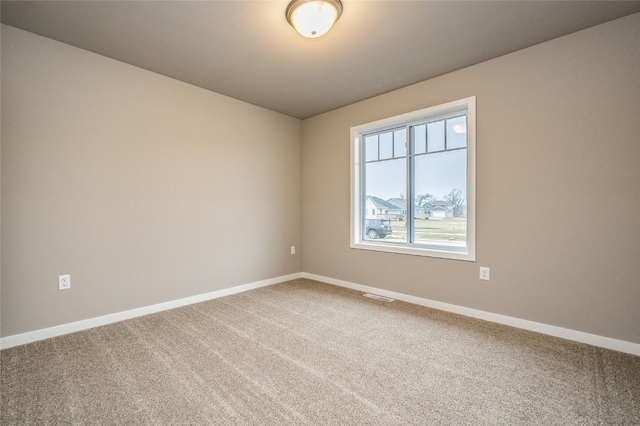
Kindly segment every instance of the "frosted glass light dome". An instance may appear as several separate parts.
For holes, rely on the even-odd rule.
[[[303,36],[309,38],[317,38],[327,33],[338,19],[342,12],[342,4],[340,0],[294,0],[288,5],[286,13],[287,21]]]

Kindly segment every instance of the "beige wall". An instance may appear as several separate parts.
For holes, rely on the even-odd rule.
[[[301,244],[301,121],[7,26],[2,26],[2,334],[7,336],[301,271],[301,256],[289,254],[289,246]],[[57,275],[71,273],[71,291],[57,290]]]
[[[2,26],[2,138],[1,187],[2,242],[2,337],[292,273],[303,271],[507,315],[640,343],[640,141],[640,15],[634,15],[303,121],[269,111],[7,26]],[[477,263],[353,250],[349,248],[349,127],[472,95],[477,96],[478,119],[477,186]],[[57,291],[57,275],[71,273],[72,290]],[[479,265],[492,267],[492,279],[488,284],[477,279]],[[304,255],[289,256],[289,245],[302,245]]]
[[[427,298],[633,342],[640,343],[640,13],[583,31],[303,121],[303,271]],[[477,263],[363,251],[349,248],[349,127],[473,95],[477,96]],[[491,282],[478,281],[478,266],[491,266]]]

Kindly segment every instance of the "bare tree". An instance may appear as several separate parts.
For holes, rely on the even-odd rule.
[[[429,193],[423,193],[425,194],[420,194],[416,196],[416,205],[421,207],[424,203],[425,204],[434,199],[433,195]]]
[[[445,200],[453,205],[453,213],[454,217],[458,217],[464,215],[464,209],[465,199],[463,193],[460,189],[454,188],[446,195],[444,197]]]

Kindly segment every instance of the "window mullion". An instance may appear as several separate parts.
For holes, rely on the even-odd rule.
[[[360,236],[360,240],[363,241],[364,240],[366,224],[366,216],[367,212],[366,203],[367,196],[366,191],[366,149],[367,149],[364,136],[362,137],[362,141],[360,153],[360,164],[362,165],[360,168]]]
[[[407,213],[406,222],[405,222],[407,233],[406,244],[411,245],[414,241],[414,220],[413,222],[414,212],[413,203],[415,187],[414,182],[414,157],[413,153],[414,149],[414,143],[410,126],[406,126],[407,154],[407,165],[406,169],[407,181],[406,183],[407,187],[406,209]]]
[[[448,133],[447,128],[448,130],[448,120],[445,119],[444,122],[444,151],[447,151],[448,149],[448,142],[447,137]]]
[[[395,132],[393,131],[391,131],[391,144],[392,152],[391,159],[395,159]]]

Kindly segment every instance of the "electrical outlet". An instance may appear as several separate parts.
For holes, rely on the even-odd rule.
[[[295,255],[296,253],[296,248],[295,246],[291,246],[290,251],[291,255]]]
[[[479,279],[481,280],[485,280],[489,281],[490,279],[490,268],[488,267],[480,267],[479,270]]]
[[[70,280],[70,275],[68,274],[66,275],[60,275],[58,281],[59,286],[59,290],[65,290],[70,289],[71,285]]]

